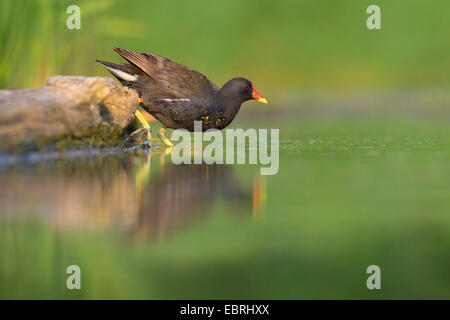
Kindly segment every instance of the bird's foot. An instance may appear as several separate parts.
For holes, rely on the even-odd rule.
[[[158,135],[163,143],[165,144],[167,148],[172,148],[174,146],[172,142],[165,136],[165,131],[167,127],[165,125],[158,131]]]
[[[151,133],[151,128],[149,127],[143,127],[131,133],[125,140],[123,145],[123,149],[127,151],[132,151],[141,148],[151,148],[151,142],[152,138]]]

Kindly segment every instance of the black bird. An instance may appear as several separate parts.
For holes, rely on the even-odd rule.
[[[194,131],[194,121],[202,121],[202,131],[213,128],[222,129],[231,123],[239,110],[243,102],[253,99],[263,103],[268,103],[255,89],[251,81],[241,77],[230,80],[220,89],[204,75],[186,66],[152,53],[138,53],[128,50],[117,48],[112,49],[130,63],[128,64],[117,64],[98,60],[96,61],[109,70],[124,86],[134,89],[138,93],[142,107],[164,125],[158,133],[162,141],[168,146],[174,146],[165,136],[165,129],[170,128],[174,129],[183,128],[190,131]],[[135,114],[143,126],[143,130],[147,132],[149,143],[151,138],[150,127],[138,109]]]

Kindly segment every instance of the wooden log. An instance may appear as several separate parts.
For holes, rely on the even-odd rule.
[[[134,117],[134,113],[138,105],[138,96],[136,92],[130,89],[119,86],[113,79],[104,77],[60,76],[49,77],[45,87],[19,90],[0,90],[0,153],[21,153],[33,151],[71,149],[89,145],[97,147],[117,145],[121,142],[120,135]]]

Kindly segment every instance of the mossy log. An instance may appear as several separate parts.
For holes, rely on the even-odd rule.
[[[119,86],[113,79],[104,77],[60,76],[49,77],[44,87],[19,90],[0,90],[0,153],[21,153],[33,151],[52,150],[64,150],[88,145],[97,147],[117,145],[121,142],[120,135],[134,117],[134,113],[138,105],[138,97],[136,92],[130,89]]]

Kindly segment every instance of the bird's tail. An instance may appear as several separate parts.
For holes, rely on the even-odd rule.
[[[110,71],[112,75],[116,77],[119,81],[124,82],[122,81],[132,82],[137,80],[138,76],[143,74],[144,73],[134,66],[129,64],[117,64],[100,60],[95,60],[104,67],[109,71]]]

